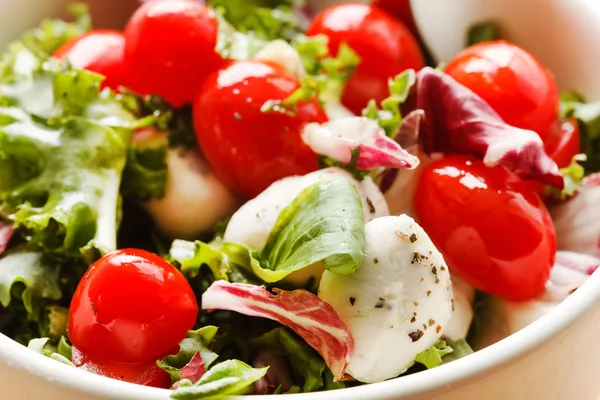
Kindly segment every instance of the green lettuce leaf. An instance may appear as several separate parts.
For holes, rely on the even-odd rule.
[[[353,185],[345,180],[322,180],[302,190],[292,203],[282,210],[260,256],[268,263],[270,271],[258,276],[269,282],[282,279],[291,273],[318,262],[322,261],[325,269],[338,274],[347,275],[355,273],[362,262],[362,254],[364,246],[364,217],[360,198]]]
[[[568,92],[561,95],[560,110],[560,114],[561,118],[575,118],[579,125],[581,136],[581,151],[586,154],[587,160],[581,163],[588,174],[600,171],[600,102],[595,102],[587,103],[581,94],[575,92]]]
[[[434,368],[439,366],[444,363],[443,357],[454,352],[453,348],[447,345],[446,341],[440,339],[435,345],[424,351],[418,354],[415,358],[415,362],[423,365],[428,369]]]
[[[66,342],[64,338],[62,338],[57,347],[51,346],[49,342],[49,338],[39,338],[37,339],[33,339],[29,342],[28,347],[30,349],[54,360],[73,367],[75,366],[71,361],[71,347]]]
[[[193,384],[189,381],[185,380],[181,381],[177,389],[172,393],[171,398],[179,400],[214,399],[235,395],[245,394],[252,391],[252,384],[261,378],[266,374],[268,367],[256,369],[238,360],[228,360],[214,366],[205,373],[197,383]]]
[[[170,374],[172,383],[180,381],[180,375],[181,371],[192,359],[196,353],[199,353],[204,363],[204,366],[207,370],[219,356],[209,348],[217,332],[218,328],[215,326],[206,326],[197,330],[188,332],[188,336],[179,343],[179,350],[177,354],[169,356],[157,362],[158,366]]]
[[[452,341],[448,339],[445,339],[447,345],[451,347],[453,351],[443,356],[443,362],[448,363],[453,361],[467,356],[474,353],[473,349],[472,349],[465,339],[461,339],[457,341]]]
[[[411,88],[414,84],[416,79],[415,71],[410,68],[389,81],[389,88],[390,96],[381,102],[381,110],[377,105],[376,101],[372,100],[368,103],[367,107],[362,111],[362,115],[373,120],[377,121],[389,137],[393,137],[397,132],[401,125],[402,121],[401,106],[406,100],[409,94]]]
[[[495,22],[489,21],[474,25],[470,28],[467,34],[467,47],[482,42],[498,40],[502,38],[500,32],[499,25]]]
[[[88,248],[90,257],[115,249],[120,181],[132,132],[136,125],[134,117],[128,113],[110,91],[98,92],[102,76],[74,69],[68,65],[38,58],[24,47],[16,45],[11,46],[12,70],[0,76],[0,215],[13,221],[16,226],[25,230],[29,244],[46,252],[78,257],[83,248]]]
[[[7,252],[0,260],[0,304],[5,308],[9,306],[13,297],[12,292],[13,285],[19,283],[24,286],[24,290],[21,291],[20,296],[27,312],[33,313],[33,301],[36,299],[50,299],[57,300],[62,297],[61,288],[59,284],[59,272],[60,266],[44,257],[43,253],[21,250],[15,251]]]
[[[312,392],[322,389],[325,385],[323,377],[326,367],[324,360],[308,345],[302,340],[285,328],[278,327],[257,338],[252,340],[251,344],[261,349],[267,349],[275,351],[279,354],[287,358],[293,371],[296,376],[301,378],[303,392]]]
[[[570,197],[571,197],[581,190],[582,186],[582,182],[586,174],[585,168],[581,165],[587,161],[587,156],[584,154],[579,154],[574,156],[569,167],[561,168],[560,170],[564,178],[565,187],[561,190],[551,187],[546,187],[546,191],[555,199],[559,201],[563,201]]]

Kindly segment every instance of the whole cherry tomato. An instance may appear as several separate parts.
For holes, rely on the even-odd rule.
[[[464,50],[448,63],[445,72],[480,96],[509,124],[517,127],[534,131],[545,141],[550,134],[558,118],[559,96],[558,88],[553,76],[535,57],[525,50],[513,44],[503,41],[493,41],[477,44]]]
[[[194,293],[184,276],[172,265],[157,255],[139,249],[123,249],[108,254],[92,265],[81,280],[76,290],[70,306],[68,329],[70,340],[85,356],[97,362],[102,361],[133,363],[142,363],[152,361],[174,347],[187,336],[187,331],[193,328],[197,318],[198,306]]]
[[[102,88],[109,87],[116,90],[121,86],[127,86],[127,69],[124,60],[125,39],[121,32],[110,30],[95,30],[78,36],[66,43],[57,50],[53,56],[60,60],[68,60],[74,67],[91,71],[105,76],[106,79],[102,82]]]
[[[442,253],[450,269],[461,276],[473,286],[487,293],[518,301],[531,299],[543,292],[553,264],[557,246],[554,228],[550,215],[539,197],[518,177],[502,167],[487,168],[481,160],[469,156],[453,155],[434,162],[426,167],[419,181],[414,201],[416,215],[419,222]]]
[[[176,108],[192,101],[208,75],[225,63],[216,50],[218,25],[214,12],[196,0],[153,0],[145,3],[133,14],[125,29],[126,47],[126,59],[132,70],[132,89],[142,94],[157,94],[162,96]]]
[[[555,128],[552,132],[550,137],[546,141],[545,146],[546,152],[557,164],[559,168],[564,168],[569,166],[574,156],[581,153],[580,144],[580,133],[577,121],[573,119],[567,119],[556,124]]]
[[[144,363],[123,363],[111,361],[92,361],[75,347],[72,348],[72,361],[77,368],[99,375],[131,383],[147,386],[161,388],[169,388],[171,383],[171,379],[169,374],[158,366],[155,359]]]
[[[348,81],[342,97],[343,104],[353,112],[360,115],[362,110],[370,100],[375,99],[378,103],[389,96],[388,80],[407,69],[419,70],[425,65],[417,41],[403,24],[385,12],[370,5],[349,3],[337,5],[329,8],[318,14],[313,21],[307,32],[309,36],[323,34],[329,37],[329,49],[332,54],[337,54],[339,48],[342,43],[349,45],[361,58],[361,62],[353,75]]]
[[[295,112],[267,111],[264,107],[284,100],[300,87],[300,81],[278,65],[255,61],[234,62],[209,78],[193,106],[194,125],[199,143],[215,173],[225,184],[239,195],[248,198],[255,197],[275,181],[291,175],[302,175],[318,169],[317,155],[301,139],[302,128],[309,122],[327,122],[327,117],[316,98],[295,104]]]

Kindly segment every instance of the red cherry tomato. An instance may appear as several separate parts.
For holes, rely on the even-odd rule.
[[[329,8],[318,14],[313,21],[307,32],[309,36],[323,34],[329,37],[329,49],[332,54],[337,54],[340,45],[346,42],[361,58],[361,62],[354,74],[348,81],[342,97],[343,104],[353,112],[358,115],[372,98],[379,102],[389,96],[388,80],[407,69],[420,70],[424,65],[423,58],[416,40],[403,24],[386,13],[370,5],[358,4],[341,4]]]
[[[400,20],[410,31],[416,38],[419,34],[413,15],[412,8],[411,10],[410,0],[374,0],[373,5],[378,8],[379,8]]]
[[[284,100],[300,86],[299,80],[288,73],[280,66],[256,61],[245,61],[231,64],[209,78],[194,104],[194,124],[198,140],[215,173],[224,183],[238,194],[246,198],[254,197],[275,181],[288,176],[305,174],[318,169],[317,156],[302,140],[301,131],[308,122],[327,122],[327,116],[316,99],[297,104],[295,115],[276,111],[266,112],[261,109],[266,102]]]
[[[109,87],[116,90],[121,86],[127,86],[127,70],[124,59],[125,40],[123,34],[117,31],[109,30],[95,30],[78,36],[66,43],[57,50],[53,56],[59,60],[63,60],[67,59],[74,67],[81,69],[85,69],[105,76],[106,78],[102,83],[102,88]]]
[[[518,177],[502,167],[488,168],[478,159],[467,156],[453,155],[434,162],[426,167],[419,182],[415,197],[415,211],[419,222],[442,253],[450,269],[461,276],[476,288],[490,294],[504,297],[511,300],[520,301],[531,299],[543,292],[556,254],[556,236],[550,215],[539,197]]]
[[[125,28],[126,48],[126,59],[132,69],[132,89],[142,94],[159,94],[176,107],[192,102],[207,76],[221,66],[224,61],[216,51],[218,25],[214,12],[196,0],[154,0],[144,3],[133,15]]]
[[[538,133],[545,142],[558,118],[559,91],[553,75],[532,55],[525,50],[513,44],[503,41],[493,41],[474,45],[462,51],[447,65],[445,72],[480,96],[509,124],[520,128],[532,130]]]
[[[184,276],[173,266],[159,256],[142,250],[132,249],[123,249],[108,254],[92,265],[81,280],[75,292],[70,308],[68,330],[72,344],[88,357],[96,361],[109,361],[131,363],[142,363],[150,361],[174,347],[187,335],[187,331],[193,328],[197,317],[198,307],[194,293]]]
[[[131,364],[133,363],[122,363],[110,361],[92,361],[75,347],[72,348],[72,361],[77,368],[99,375],[131,383],[147,386],[161,388],[169,388],[171,381],[170,376],[167,372],[160,368],[154,360],[143,363]]]
[[[557,164],[559,168],[564,168],[569,166],[574,156],[581,153],[580,144],[580,133],[577,121],[573,119],[567,119],[556,124],[556,126],[551,135],[547,140],[545,144],[546,152]]]

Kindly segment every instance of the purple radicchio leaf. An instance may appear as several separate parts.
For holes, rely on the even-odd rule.
[[[416,107],[425,111],[425,118],[421,127],[421,143],[426,153],[440,152],[445,153],[468,153],[481,157],[486,165],[492,167],[500,164],[523,178],[534,180],[560,189],[564,188],[564,181],[557,165],[545,152],[543,142],[535,132],[514,127],[505,123],[502,119],[483,99],[448,75],[434,69],[427,67],[417,73],[416,94]]]
[[[0,256],[5,252],[9,242],[14,234],[14,228],[12,223],[7,222],[0,220]]]
[[[302,135],[303,141],[314,151],[318,154],[329,157],[341,163],[346,164],[351,163],[353,150],[358,149],[359,151],[356,167],[360,170],[370,170],[382,167],[389,168],[402,168],[415,169],[419,163],[419,159],[405,150],[394,140],[386,136],[385,132],[376,121],[363,117],[347,117],[321,124],[315,123],[308,124],[304,129]]]
[[[199,352],[196,352],[188,364],[184,366],[181,370],[180,375],[180,379],[187,379],[194,383],[198,381],[202,377],[206,371],[205,369],[204,362]]]

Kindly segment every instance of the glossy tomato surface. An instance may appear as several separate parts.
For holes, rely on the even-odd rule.
[[[106,78],[102,83],[102,87],[109,87],[116,90],[121,86],[126,86],[128,83],[127,79],[128,75],[126,66],[124,59],[125,39],[121,32],[110,30],[95,30],[77,37],[66,43],[57,50],[53,56],[59,60],[63,60],[67,59],[74,67],[91,71],[105,76]]]
[[[165,97],[167,101],[176,107],[192,102],[202,84],[209,74],[218,69],[224,62],[222,58],[216,51],[218,25],[214,12],[196,0],[153,0],[143,4],[133,15],[125,28],[126,46],[126,59],[132,70],[132,89],[142,94],[157,94]]]
[[[169,389],[171,381],[170,376],[167,372],[160,368],[154,360],[143,363],[124,363],[109,361],[94,361],[90,359],[75,347],[72,348],[72,361],[77,368],[102,376],[127,382],[146,386]]]
[[[483,98],[508,124],[537,132],[544,141],[548,138],[558,118],[559,96],[558,88],[553,76],[535,57],[525,50],[513,44],[503,41],[493,41],[474,45],[464,50],[448,63],[445,72]]]
[[[575,119],[569,119],[557,123],[555,128],[546,142],[545,146],[546,152],[557,164],[559,168],[564,168],[570,165],[574,156],[581,153],[580,134],[578,123]]]
[[[331,7],[318,14],[313,21],[307,32],[309,36],[323,34],[329,37],[329,49],[332,54],[337,54],[341,44],[346,42],[362,59],[354,74],[348,81],[342,97],[342,103],[358,116],[370,100],[375,99],[378,103],[389,96],[388,80],[407,69],[420,70],[424,65],[424,60],[416,40],[403,24],[382,10],[369,5],[348,3]]]
[[[216,174],[229,188],[244,198],[255,197],[275,181],[293,175],[302,175],[318,169],[317,156],[302,140],[301,131],[308,122],[327,122],[327,116],[316,99],[297,103],[295,113],[264,110],[263,105],[283,101],[301,86],[299,80],[277,65],[254,61],[232,63],[209,78],[193,107],[194,125],[198,139],[205,156]]]
[[[502,167],[488,168],[480,160],[467,156],[453,155],[434,162],[426,167],[420,179],[415,196],[415,210],[418,221],[442,253],[451,270],[461,276],[478,289],[490,294],[518,301],[531,299],[543,292],[553,263],[556,250],[556,239],[551,217],[539,197],[522,180]]]
[[[198,307],[194,293],[184,276],[173,266],[157,255],[139,249],[123,249],[108,254],[92,265],[79,283],[70,306],[68,330],[71,341],[81,352],[94,361],[109,361],[131,363],[140,363],[156,360],[156,357],[175,347],[187,335],[187,331],[193,328],[197,317]]]

